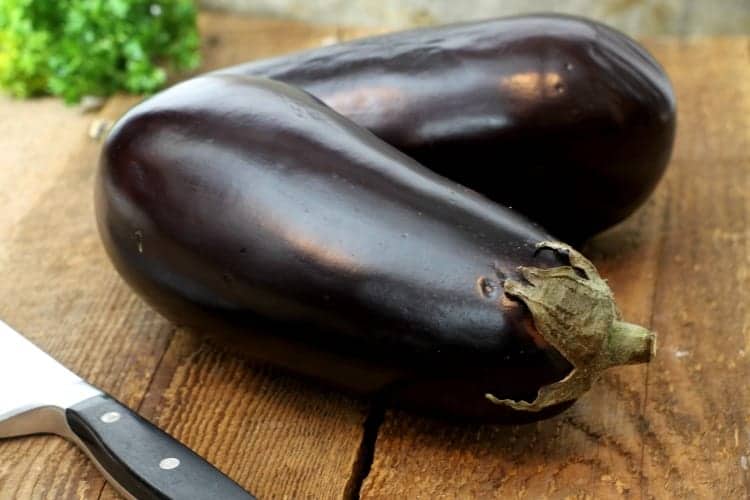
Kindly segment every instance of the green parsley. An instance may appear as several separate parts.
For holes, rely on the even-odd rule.
[[[14,96],[25,97],[46,94],[61,96],[66,102],[75,103],[85,96],[106,96],[120,90],[136,93],[152,93],[166,82],[168,70],[189,70],[199,64],[199,38],[196,25],[196,10],[192,0],[0,0],[0,86]]]

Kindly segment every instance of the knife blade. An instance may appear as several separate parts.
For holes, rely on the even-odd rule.
[[[68,439],[80,447],[93,461],[107,479],[125,498],[141,500],[162,499],[254,499],[252,495],[184,445],[99,389],[89,384],[59,363],[5,323],[0,320],[0,380],[7,381],[0,388],[0,439],[42,433],[55,434]]]

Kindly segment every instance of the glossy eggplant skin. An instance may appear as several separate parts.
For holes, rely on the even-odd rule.
[[[534,15],[406,31],[329,46],[268,60],[255,61],[220,71],[226,73],[264,76],[299,86],[425,166],[522,213],[566,241],[581,241],[629,216],[651,194],[669,162],[676,124],[675,98],[669,80],[660,65],[640,46],[623,34],[598,23],[577,18],[552,15]]]
[[[97,221],[106,250],[120,273],[141,296],[172,321],[218,336],[235,351],[352,391],[383,397],[400,406],[451,417],[512,422],[541,418],[566,408],[570,402],[535,413],[519,413],[486,400],[485,392],[516,399],[532,399],[540,387],[563,378],[573,367],[537,333],[527,307],[503,295],[503,278],[519,278],[517,266],[555,267],[565,263],[564,257],[535,247],[550,236],[526,219],[423,167],[301,90],[270,80],[233,75],[207,75],[178,85],[136,106],[116,124],[103,149],[96,190]]]

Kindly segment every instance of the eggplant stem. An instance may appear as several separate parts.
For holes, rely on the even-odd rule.
[[[620,365],[646,363],[655,355],[656,349],[656,339],[654,334],[647,329],[638,325],[626,322],[615,320],[612,325],[605,349],[606,358],[609,362],[603,367]]]
[[[564,378],[540,388],[534,402],[500,399],[489,393],[484,395],[490,402],[524,411],[539,411],[549,406],[576,399],[588,390],[604,369],[617,365],[649,362],[656,348],[654,334],[641,326],[621,321],[611,290],[590,261],[571,247],[559,242],[541,242],[537,249],[547,248],[567,255],[571,265],[545,269],[532,267],[518,268],[526,283],[507,279],[503,284],[506,294],[523,302],[530,311],[535,325],[541,336],[574,366],[573,370]]]

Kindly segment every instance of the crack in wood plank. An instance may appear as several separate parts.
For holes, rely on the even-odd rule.
[[[379,430],[383,422],[385,414],[385,404],[375,398],[371,404],[368,414],[363,424],[363,431],[361,440],[356,459],[353,464],[349,479],[346,484],[343,497],[349,500],[359,500],[363,484],[370,472],[375,452],[375,447]]]

